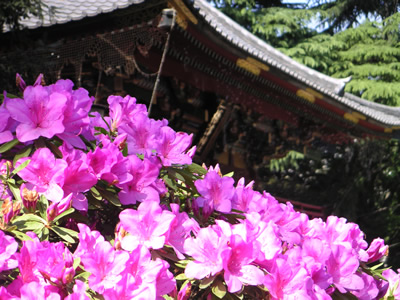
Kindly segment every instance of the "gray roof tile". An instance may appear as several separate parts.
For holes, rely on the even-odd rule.
[[[140,3],[146,0],[43,0],[43,2],[49,9],[54,10],[54,14],[45,14],[43,21],[34,16],[21,20],[21,25],[22,25],[30,29],[34,29],[40,27],[46,27],[57,24],[62,24],[67,22],[80,20],[88,16],[95,16],[102,13],[108,13],[118,9],[124,8],[130,5]]]

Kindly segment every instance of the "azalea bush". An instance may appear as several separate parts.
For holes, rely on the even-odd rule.
[[[61,80],[43,87],[41,77],[30,87],[17,75],[21,96],[4,95],[0,110],[0,190],[1,196],[0,233],[0,299],[285,299],[400,299],[399,274],[378,262],[387,255],[388,248],[380,237],[368,245],[358,225],[334,216],[310,220],[307,215],[295,211],[290,203],[281,204],[265,191],[261,193],[252,189],[253,182],[247,183],[242,179],[236,183],[229,175],[222,175],[218,166],[201,166],[191,162],[196,148],[191,146],[192,136],[169,128],[167,120],[154,120],[148,117],[147,108],[132,97],[109,96],[109,114],[104,116],[91,110],[93,99],[84,88],[73,89],[71,80]]]

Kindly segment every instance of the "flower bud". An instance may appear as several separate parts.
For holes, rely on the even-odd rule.
[[[1,211],[3,216],[2,221],[2,225],[4,226],[9,223],[14,216],[13,201],[12,202],[11,198],[7,197],[4,201],[2,205],[2,209]]]
[[[34,212],[36,209],[37,202],[39,198],[39,194],[36,189],[36,187],[35,186],[33,190],[29,190],[26,186],[25,184],[22,184],[20,189],[21,195],[22,200],[25,207],[29,212]]]

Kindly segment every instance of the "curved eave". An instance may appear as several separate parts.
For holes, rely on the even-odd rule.
[[[42,19],[32,15],[27,18],[22,19],[20,23],[24,28],[31,29],[35,29],[41,27],[49,27],[55,25],[68,23],[72,21],[78,21],[88,17],[94,17],[103,14],[112,12],[119,9],[124,9],[131,5],[143,2],[145,0],[42,0],[45,12]]]
[[[400,109],[383,105],[376,104],[344,92],[344,88],[349,79],[336,79],[318,72],[299,63],[275,49],[249,32],[204,0],[194,0],[188,6],[179,0],[171,0],[178,11],[192,25],[203,31],[212,31],[218,38],[223,40],[234,48],[241,50],[243,58],[249,57],[259,63],[280,71],[289,79],[290,84],[304,91],[301,96],[306,98],[315,105],[319,105],[340,115],[344,118],[361,126],[380,133],[390,134],[400,128]]]

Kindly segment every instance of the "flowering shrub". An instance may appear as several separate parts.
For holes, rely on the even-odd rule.
[[[74,90],[71,80],[60,80],[50,86],[42,86],[40,76],[33,86],[26,86],[21,77],[17,77],[23,96],[11,97],[5,93],[0,109],[0,189],[2,206],[0,224],[0,299],[258,299],[400,299],[399,274],[389,269],[381,269],[378,261],[387,254],[388,248],[381,239],[375,239],[369,247],[359,226],[332,215],[325,220],[312,219],[294,210],[290,203],[280,204],[269,193],[253,191],[252,182],[246,185],[243,178],[236,184],[231,177],[222,175],[218,167],[202,167],[191,162],[196,148],[190,148],[192,135],[172,130],[165,120],[158,121],[148,118],[146,107],[131,97],[109,96],[109,116],[90,111],[93,100],[83,88]]]

